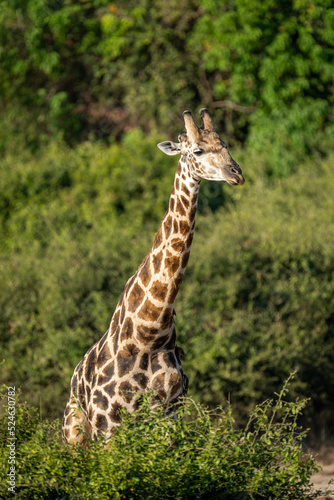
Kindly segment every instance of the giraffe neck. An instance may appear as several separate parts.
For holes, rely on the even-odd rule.
[[[171,194],[168,207],[158,232],[155,237],[152,249],[141,264],[136,273],[128,282],[124,292],[128,311],[133,315],[133,320],[148,325],[161,332],[170,326],[176,297],[181,285],[189,257],[194,231],[200,181],[192,179],[189,173],[186,157],[182,156],[179,161]]]
[[[168,288],[169,294],[166,294],[163,302],[165,307],[173,307],[175,302],[176,296],[180,288],[188,261],[192,244],[195,225],[195,217],[197,209],[199,186],[199,181],[195,180],[190,176],[186,161],[186,157],[182,156],[179,161],[169,202],[168,208],[154,241],[152,249],[150,253],[154,271],[148,289],[153,285],[151,292],[154,290],[154,283],[158,281],[163,285]]]

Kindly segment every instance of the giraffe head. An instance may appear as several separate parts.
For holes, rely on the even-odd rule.
[[[207,179],[208,180],[226,181],[232,185],[240,185],[244,184],[244,179],[240,168],[230,155],[225,144],[219,137],[215,130],[211,117],[206,109],[201,109],[200,114],[202,125],[199,129],[194,120],[190,111],[186,111],[183,113],[186,131],[179,135],[179,143],[174,143],[170,141],[163,142],[157,145],[163,152],[169,155],[175,155],[180,154],[186,157],[190,175],[197,180]]]

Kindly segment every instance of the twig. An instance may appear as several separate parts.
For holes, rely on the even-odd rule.
[[[243,106],[227,100],[223,100],[221,101],[214,101],[210,103],[208,107],[217,108],[227,108],[243,113],[251,113],[255,111],[257,107],[253,106]]]

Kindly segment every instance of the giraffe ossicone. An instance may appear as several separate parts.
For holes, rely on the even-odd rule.
[[[112,317],[109,328],[102,338],[89,349],[74,371],[71,382],[70,396],[65,409],[63,424],[63,438],[70,443],[84,442],[86,434],[93,437],[103,433],[107,439],[111,437],[116,426],[120,425],[122,407],[131,413],[137,408],[139,395],[153,391],[158,399],[168,406],[177,402],[187,391],[187,378],[183,372],[180,358],[183,351],[176,343],[174,315],[174,305],[188,261],[194,233],[199,187],[202,179],[225,181],[232,185],[243,185],[244,179],[240,167],[231,157],[224,142],[219,138],[207,109],[201,109],[200,114],[202,126],[198,128],[190,111],[184,111],[185,132],[180,133],[178,144],[167,140],[157,146],[168,155],[181,155],[178,165],[168,207],[154,240],[152,248],[135,273],[128,281]]]

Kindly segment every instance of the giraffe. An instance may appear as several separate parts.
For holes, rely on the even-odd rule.
[[[121,408],[131,412],[137,408],[140,395],[153,390],[157,399],[165,403],[167,408],[176,403],[182,395],[186,394],[188,382],[181,365],[182,349],[176,345],[174,314],[174,304],[184,276],[193,239],[200,181],[204,179],[224,181],[232,185],[243,185],[244,179],[240,167],[231,157],[224,142],[218,137],[208,111],[201,108],[200,113],[202,127],[198,128],[190,111],[185,111],[183,115],[186,130],[180,134],[178,143],[166,141],[157,145],[167,155],[181,155],[178,165],[168,207],[154,240],[152,248],[135,273],[128,281],[112,317],[109,328],[102,338],[90,348],[75,369],[71,381],[70,396],[65,409],[63,424],[63,438],[69,443],[85,443],[85,434],[93,438],[102,433],[108,440],[121,422]]]

